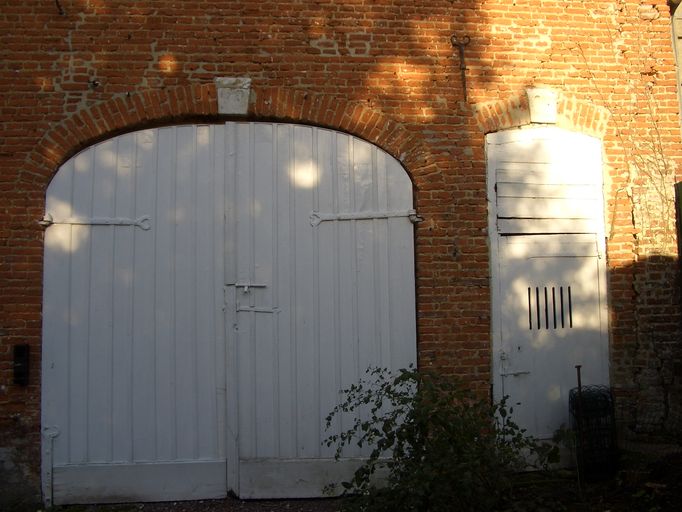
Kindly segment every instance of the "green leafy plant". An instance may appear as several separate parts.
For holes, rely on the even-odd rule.
[[[465,390],[456,380],[435,374],[418,371],[412,368],[393,373],[381,368],[370,368],[366,377],[344,391],[345,400],[331,411],[327,419],[327,429],[332,428],[343,413],[355,413],[355,421],[349,429],[329,436],[326,441],[327,446],[335,445],[337,459],[342,456],[344,448],[352,444],[370,447],[370,454],[349,482],[343,482],[346,509],[374,511],[479,511],[494,510],[504,502],[510,491],[514,472],[527,468],[529,459],[545,465],[553,451],[531,439],[512,421],[505,401],[494,405]]]

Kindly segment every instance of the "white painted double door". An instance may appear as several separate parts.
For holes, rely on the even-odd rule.
[[[341,463],[333,462],[333,449],[323,445],[325,416],[340,399],[339,390],[358,380],[369,365],[403,368],[416,360],[411,182],[398,162],[374,146],[345,134],[304,126],[262,123],[228,123],[224,125],[175,126],[129,133],[96,145],[76,155],[59,170],[47,191],[44,286],[43,372],[43,487],[48,503],[194,499],[225,496],[229,489],[242,497],[319,497],[324,485],[348,476],[362,452],[350,449]]]

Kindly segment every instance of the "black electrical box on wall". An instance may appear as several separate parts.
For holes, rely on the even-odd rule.
[[[14,345],[14,354],[13,372],[14,378],[13,380],[14,384],[21,386],[27,386],[29,382],[29,376],[30,348],[28,344],[20,344],[18,345]]]

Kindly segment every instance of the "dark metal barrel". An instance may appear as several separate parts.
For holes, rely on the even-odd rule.
[[[592,480],[609,477],[617,471],[618,459],[614,406],[613,396],[609,387],[592,385],[579,387],[571,389],[569,396],[569,408],[571,420],[571,427],[576,431],[576,448],[579,470],[584,479]]]

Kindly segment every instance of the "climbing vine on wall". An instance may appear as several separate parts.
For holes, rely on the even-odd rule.
[[[637,403],[631,419],[635,430],[652,430],[675,424],[674,389],[675,381],[674,362],[679,341],[674,338],[676,318],[678,314],[677,257],[674,184],[678,178],[678,164],[668,148],[680,138],[678,103],[656,101],[664,90],[677,87],[674,63],[661,47],[656,34],[669,29],[666,7],[649,1],[636,2],[619,0],[591,11],[593,20],[601,20],[604,36],[601,40],[576,42],[571,45],[582,64],[581,76],[589,80],[594,92],[593,100],[609,111],[611,131],[604,140],[609,159],[605,162],[610,181],[605,186],[608,208],[607,217],[611,225],[610,240],[630,230],[631,261],[623,254],[612,258],[611,268],[627,265],[630,273],[632,308],[627,315],[620,310],[615,318],[625,338],[616,339],[615,344],[627,339],[621,361],[631,367],[629,376],[616,378],[615,386],[635,387]],[[600,52],[611,65],[595,65],[595,54]],[[666,308],[667,315],[651,315],[652,307]]]
[[[674,189],[677,164],[665,150],[666,140],[680,135],[676,125],[672,131],[669,123],[663,122],[659,106],[654,99],[657,88],[675,86],[674,66],[661,58],[653,40],[653,32],[660,29],[660,23],[655,23],[661,16],[657,6],[644,1],[638,5],[620,0],[593,14],[593,18],[602,20],[606,40],[602,44],[605,55],[610,53],[615,63],[612,77],[602,71],[597,72],[586,54],[591,43],[576,42],[574,48],[579,54],[596,95],[595,99],[611,113],[611,121],[615,134],[613,144],[623,160],[609,162],[613,187],[612,211],[608,212],[611,222],[616,222],[619,199],[625,196],[629,199],[636,256],[642,257],[652,254],[675,254],[675,222]],[[624,84],[614,74],[621,76],[624,70],[627,78]]]

